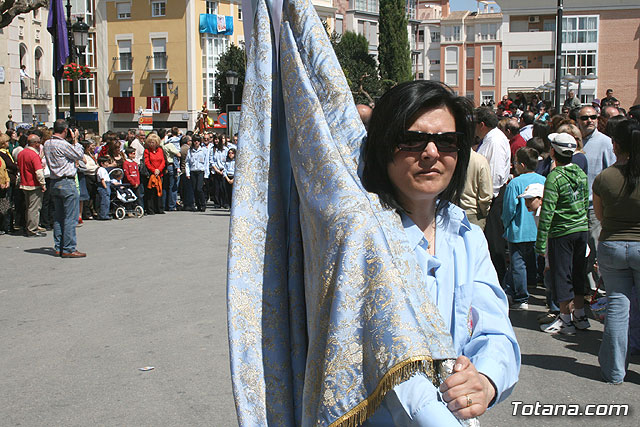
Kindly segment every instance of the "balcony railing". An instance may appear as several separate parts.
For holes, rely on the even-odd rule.
[[[52,86],[51,81],[47,80],[28,78],[21,78],[21,83],[22,99],[27,99],[52,100],[52,93],[51,88]]]
[[[148,56],[147,58],[150,62],[149,70],[167,70],[167,55],[163,52],[159,53],[154,53],[153,56]]]
[[[133,61],[133,57],[129,54],[125,54],[123,53],[118,57],[114,57],[113,60],[118,62],[118,71],[132,71],[133,69],[132,65]]]

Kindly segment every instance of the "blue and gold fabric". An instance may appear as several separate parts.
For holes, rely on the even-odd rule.
[[[382,208],[378,197],[364,190],[358,175],[361,147],[365,134],[346,81],[324,29],[309,0],[285,0],[281,9],[282,19],[280,25],[265,0],[257,0],[248,50],[229,244],[228,275],[228,323],[234,395],[240,426],[360,425],[375,412],[389,390],[419,372],[437,382],[438,362],[456,357],[451,336],[435,305],[426,297],[424,280],[398,214]]]
[[[199,32],[202,33],[229,35],[233,34],[233,16],[228,16],[213,14],[200,14],[199,19]]]

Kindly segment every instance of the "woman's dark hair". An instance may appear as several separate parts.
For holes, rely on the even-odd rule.
[[[458,154],[456,167],[449,184],[439,196],[440,200],[456,203],[464,187],[474,133],[474,128],[472,119],[473,107],[468,99],[458,96],[447,86],[440,82],[420,80],[402,83],[392,88],[384,94],[374,108],[369,125],[367,140],[364,149],[364,167],[362,180],[365,188],[369,191],[378,194],[384,207],[406,212],[406,209],[398,201],[396,191],[388,175],[388,164],[392,162],[397,146],[403,139],[405,133],[422,112],[444,107],[448,109],[454,117],[457,131],[463,134],[458,140]],[[438,203],[437,211],[441,210],[447,203]]]
[[[615,128],[612,140],[618,145],[621,152],[629,155],[628,161],[622,168],[624,179],[624,184],[622,190],[626,196],[630,196],[636,188],[640,179],[640,124],[637,120],[628,119],[620,122]]]
[[[533,171],[537,168],[538,161],[539,152],[533,148],[527,147],[521,147],[516,153],[516,161],[524,165],[527,171]]]
[[[544,147],[545,147],[543,151],[550,151],[550,142],[547,136],[551,133],[550,130],[550,125],[546,122],[538,121],[533,122],[532,135],[534,137],[538,137],[542,139],[544,143]]]
[[[616,126],[627,118],[623,115],[619,115],[617,116],[613,116],[608,119],[603,133],[610,137],[614,135]]]
[[[20,136],[18,140],[18,145],[23,148],[25,148],[27,144],[28,138],[27,134],[25,133],[21,135]]]
[[[526,147],[534,150],[540,155],[545,154],[543,153],[548,153],[549,149],[546,147],[545,142],[542,138],[538,137],[533,137],[528,141],[526,143]],[[550,143],[549,146],[550,148]]]
[[[192,143],[193,143],[190,149],[195,151],[196,150],[195,146],[195,142],[197,142],[201,143],[202,141],[201,137],[198,135],[194,134],[191,139],[192,139]]]

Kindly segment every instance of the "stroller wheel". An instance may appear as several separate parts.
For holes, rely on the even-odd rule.
[[[118,207],[115,211],[115,215],[116,219],[121,220],[126,216],[126,212],[124,207]]]
[[[144,209],[140,206],[136,206],[134,210],[134,213],[137,218],[141,218],[144,214]]]

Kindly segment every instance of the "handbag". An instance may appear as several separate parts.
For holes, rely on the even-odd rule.
[[[150,175],[148,168],[147,168],[143,157],[143,159],[140,160],[139,166],[139,170],[140,176],[147,177],[147,179]]]

